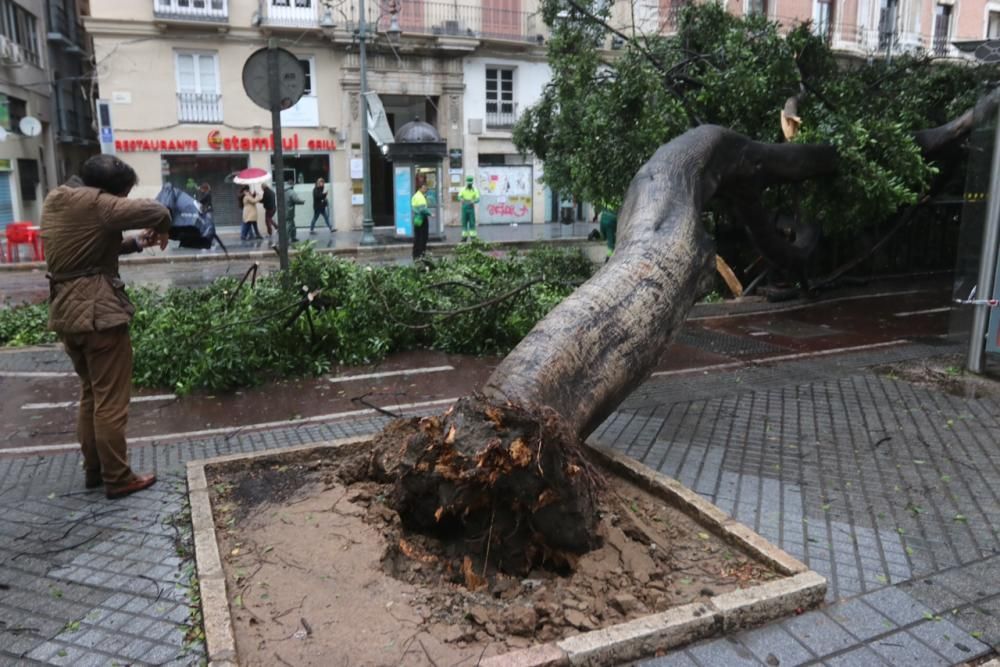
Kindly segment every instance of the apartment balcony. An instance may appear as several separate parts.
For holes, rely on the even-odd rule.
[[[548,30],[538,12],[518,11],[490,6],[490,0],[474,5],[408,0],[394,3],[404,38],[409,35],[476,40],[496,40],[542,44],[548,34]],[[353,33],[358,29],[360,18],[357,6],[340,6],[332,10],[325,9],[315,0],[262,0],[261,23],[270,26],[306,29],[310,27]],[[366,9],[368,31],[383,33],[388,27],[390,18],[390,0],[372,0]]]
[[[178,121],[184,123],[219,123],[223,122],[222,99],[222,94],[204,93],[177,93],[178,107]]]
[[[68,53],[83,54],[84,50],[81,44],[81,38],[84,33],[83,29],[74,13],[73,9],[64,2],[50,2],[48,8],[48,24],[46,37],[49,42],[63,46]]]
[[[92,117],[89,105],[84,99],[78,88],[69,83],[60,83],[55,88],[56,116],[56,138],[60,143],[69,144],[90,145],[96,143],[96,137],[92,123]]]
[[[261,24],[273,28],[320,29],[320,0],[262,0],[258,16]]]
[[[495,103],[487,103],[486,119],[486,130],[511,130],[517,122],[518,116],[518,109],[517,104],[513,104],[507,103],[499,105],[499,109]]]
[[[154,0],[154,18],[159,21],[183,23],[228,23],[228,0]]]

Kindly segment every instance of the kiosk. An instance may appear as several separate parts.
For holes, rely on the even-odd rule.
[[[413,230],[410,200],[419,182],[427,182],[428,188],[426,195],[432,215],[429,230],[429,239],[440,240],[444,237],[442,213],[443,204],[447,197],[447,185],[442,178],[443,159],[447,154],[446,145],[435,128],[428,123],[416,119],[402,126],[395,134],[393,143],[389,145],[387,157],[393,164],[393,184],[395,219],[395,234],[397,238],[412,238]]]

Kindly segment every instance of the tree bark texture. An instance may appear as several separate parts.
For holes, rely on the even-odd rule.
[[[659,149],[633,178],[619,217],[618,243],[613,257],[599,272],[550,312],[499,365],[484,386],[484,395],[495,402],[547,406],[563,417],[569,429],[585,439],[648,375],[680,327],[713,270],[714,245],[702,226],[702,207],[720,190],[759,191],[772,184],[799,181],[831,174],[836,170],[836,153],[832,147],[794,144],[762,144],[719,126],[704,125],[689,131]]]

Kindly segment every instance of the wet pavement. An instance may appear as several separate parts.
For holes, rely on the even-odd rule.
[[[995,392],[971,396],[937,383],[884,371],[886,365],[925,367],[952,363],[965,346],[941,339],[948,321],[947,278],[918,285],[908,283],[875,287],[880,293],[839,292],[818,302],[777,305],[751,301],[699,306],[652,378],[629,396],[592,436],[592,441],[637,459],[686,485],[828,579],[826,606],[751,630],[687,646],[642,663],[645,667],[843,665],[961,665],[991,654],[1000,647],[1000,411]],[[75,383],[58,348],[0,352],[1,432],[9,449],[0,453],[0,664],[106,664],[195,665],[205,662],[205,648],[187,603],[193,557],[183,469],[187,461],[222,455],[266,451],[376,432],[389,418],[351,399],[369,393],[366,402],[411,415],[440,412],[435,397],[460,395],[481,381],[497,361],[427,353],[399,355],[377,366],[337,370],[336,376],[268,385],[239,395],[175,399],[145,390],[133,409],[131,459],[136,470],[155,471],[161,480],[152,489],[115,502],[83,489],[79,453],[73,445],[57,453],[12,450],[16,443],[57,442],[58,432],[29,437],[27,431],[64,431],[72,424],[73,406],[45,407],[36,404],[73,401]],[[139,440],[141,432],[171,436]],[[237,414],[245,423],[226,426]]]
[[[459,397],[479,388],[499,360],[421,351],[396,354],[379,364],[341,369],[325,377],[280,381],[230,394],[195,394],[176,398],[168,390],[142,389],[130,409],[129,436],[136,447],[207,431],[229,434],[287,424],[339,418],[381,410],[396,412],[400,406],[420,405]],[[766,363],[804,355],[940,336],[947,331],[948,290],[943,281],[929,281],[917,290],[899,288],[880,295],[837,296],[836,292],[819,301],[781,307],[759,301],[757,311],[713,315],[714,306],[696,307],[676,342],[665,353],[653,374],[674,374],[709,371],[719,366]],[[0,377],[6,398],[0,405],[0,449],[36,451],[43,447],[74,448],[76,381],[69,364],[58,346],[21,351],[0,351]],[[31,373],[51,374],[55,376],[33,377]]]

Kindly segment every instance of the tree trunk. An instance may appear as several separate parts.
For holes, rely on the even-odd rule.
[[[719,190],[757,192],[774,183],[797,181],[833,173],[837,155],[831,147],[790,144],[761,144],[718,126],[699,126],[660,148],[633,179],[621,210],[617,249],[607,264],[545,317],[499,365],[478,397],[462,400],[442,417],[422,420],[403,447],[381,452],[380,467],[396,481],[392,504],[409,527],[462,538],[477,547],[479,555],[510,571],[523,573],[540,564],[572,565],[573,555],[595,547],[597,480],[580,451],[580,444],[650,373],[714,273],[714,245],[700,223],[703,205]]]
[[[701,225],[701,209],[718,190],[755,191],[776,183],[798,181],[834,173],[837,162],[833,147],[792,144],[762,144],[718,126],[699,126],[660,148],[633,179],[620,215],[618,243],[613,257],[599,272],[550,312],[499,365],[483,388],[486,396],[494,401],[548,406],[557,412],[576,435],[585,439],[649,374],[713,274],[714,245]]]

